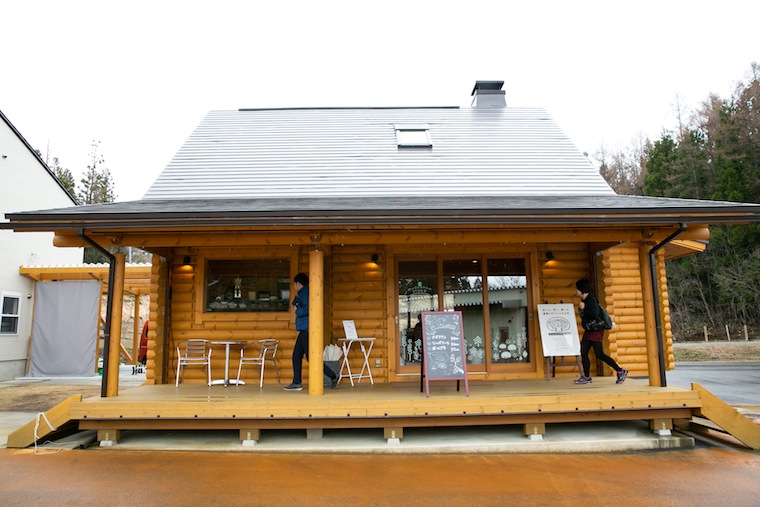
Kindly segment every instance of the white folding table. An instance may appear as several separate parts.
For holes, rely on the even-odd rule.
[[[370,354],[375,341],[374,337],[359,338],[357,333],[354,320],[344,320],[343,324],[346,337],[338,340],[342,342],[343,360],[340,373],[340,379],[348,377],[353,387],[355,378],[359,383],[362,378],[369,378],[371,383],[374,384],[374,380],[372,376],[369,361]],[[352,373],[348,357],[351,348],[354,343],[358,343],[363,355],[363,364],[360,373]],[[347,374],[342,373],[347,370]]]
[[[348,377],[353,387],[355,379],[358,383],[363,378],[369,378],[372,385],[374,383],[369,362],[370,353],[374,344],[375,338],[346,338],[337,340],[342,342],[343,360],[340,376],[341,379]],[[360,373],[352,373],[348,357],[351,348],[354,343],[358,343],[363,355],[363,364]],[[347,374],[343,373],[347,370]]]

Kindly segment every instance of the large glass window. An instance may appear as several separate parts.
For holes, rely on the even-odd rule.
[[[289,310],[290,290],[290,259],[211,259],[206,262],[206,302],[205,311],[210,312],[285,312]]]
[[[422,357],[422,335],[420,313],[424,311],[438,311],[438,287],[437,264],[436,260],[401,260],[399,264],[398,287],[399,313],[400,366],[420,364]]]
[[[528,338],[526,269],[524,259],[488,259],[487,264],[488,296],[489,308],[491,359],[493,363],[530,363],[530,347]]]
[[[422,351],[422,334],[418,313],[425,311],[458,311],[462,313],[468,372],[506,371],[496,365],[529,364],[532,360],[528,321],[527,263],[525,257],[505,258],[470,257],[450,258],[438,257],[434,260],[398,260],[398,294],[400,359],[398,372],[411,374],[420,371],[404,366],[419,365]]]
[[[0,334],[9,334],[14,335],[18,334],[19,322],[20,294],[10,293],[2,293],[2,300],[1,305],[2,313],[0,317]]]

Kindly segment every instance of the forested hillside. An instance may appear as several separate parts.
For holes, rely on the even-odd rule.
[[[654,196],[760,203],[760,65],[753,63],[747,77],[737,87],[731,97],[725,99],[715,95],[708,96],[699,109],[690,113],[686,119],[679,113],[679,129],[671,132],[665,131],[658,140],[643,139],[628,151],[611,153],[600,150],[596,157],[601,161],[600,172],[618,193]],[[676,340],[703,339],[703,327],[707,327],[713,337],[726,339],[726,325],[732,339],[743,338],[745,324],[749,330],[750,339],[760,339],[760,224],[730,226],[712,226],[709,246],[704,253],[668,262],[667,268],[673,332]]]

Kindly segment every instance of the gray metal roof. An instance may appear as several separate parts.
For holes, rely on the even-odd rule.
[[[115,230],[181,228],[280,226],[311,226],[402,225],[459,225],[488,224],[499,226],[526,224],[592,226],[695,223],[744,223],[760,221],[760,204],[617,195],[602,196],[523,196],[379,197],[363,198],[355,197],[321,198],[148,200],[89,205],[49,210],[22,212],[7,215],[16,230],[40,230],[106,228]]]
[[[568,195],[615,195],[613,191],[590,162],[574,145],[544,110],[537,108],[438,108],[348,108],[270,109],[209,112],[145,194],[144,199],[169,199],[331,197],[476,196]],[[428,126],[432,148],[398,148],[396,136],[396,125]]]

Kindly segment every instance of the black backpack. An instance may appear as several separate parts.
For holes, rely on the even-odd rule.
[[[586,326],[587,331],[611,330],[615,325],[615,324],[611,317],[601,305],[599,305],[600,320],[596,319],[587,321]]]

